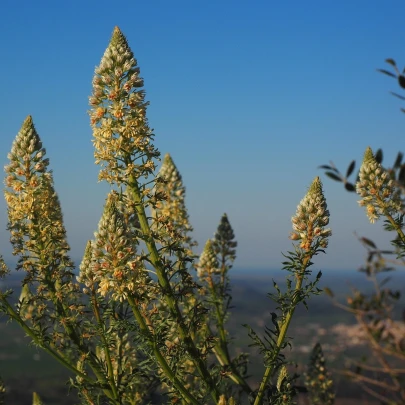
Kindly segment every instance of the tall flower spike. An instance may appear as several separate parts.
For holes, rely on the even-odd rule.
[[[164,182],[157,182],[156,187],[156,195],[164,194],[164,200],[156,202],[156,207],[154,211],[155,221],[156,226],[162,223],[161,229],[162,237],[167,242],[173,242],[170,234],[170,230],[174,230],[177,235],[182,239],[182,245],[189,250],[188,254],[192,255],[191,247],[196,245],[189,234],[194,230],[190,224],[185,202],[185,188],[183,184],[182,177],[170,155],[166,153],[158,175]]]
[[[96,163],[104,166],[100,171],[99,180],[106,180],[111,183],[127,183],[129,176],[146,177],[154,171],[155,166],[154,159],[158,157],[159,153],[151,143],[153,136],[146,117],[146,108],[148,104],[145,100],[145,93],[143,89],[143,81],[139,74],[140,70],[125,37],[117,26],[115,27],[112,37],[99,65],[95,70],[95,75],[93,81],[93,92],[89,99],[91,107],[90,114],[94,140]]]
[[[221,218],[220,223],[214,236],[213,243],[214,251],[225,261],[228,261],[228,267],[232,267],[231,266],[236,257],[236,251],[237,243],[234,239],[235,235],[226,213],[225,212]],[[220,264],[223,266],[227,265],[225,262]]]
[[[220,272],[219,265],[215,252],[213,248],[212,241],[210,238],[206,243],[197,266],[197,274],[200,279],[208,275],[209,273],[216,274]]]
[[[359,206],[365,206],[368,218],[372,224],[382,215],[393,215],[399,212],[402,207],[400,196],[400,192],[395,186],[394,181],[386,170],[376,160],[370,147],[368,147],[365,152],[362,165],[360,169],[359,180],[356,185],[356,191],[362,198],[359,202]]]
[[[46,170],[50,160],[43,158],[46,152],[33,123],[31,116],[27,116],[13,144],[9,154],[10,164],[5,167],[7,175],[5,183],[8,188],[5,192],[5,196],[8,207],[8,214],[9,220],[8,227],[11,232],[11,241],[14,247],[13,254],[20,255],[23,262],[22,266],[29,272],[34,261],[36,269],[40,272],[45,269],[52,272],[54,277],[58,274],[59,283],[66,274],[70,278],[70,270],[74,267],[67,254],[69,246],[66,240],[66,232],[63,222],[62,212],[58,197],[53,186],[53,180],[51,172]],[[28,256],[31,260],[25,260]]]
[[[312,183],[305,197],[302,199],[297,208],[296,215],[292,217],[293,231],[289,237],[293,240],[301,240],[300,247],[307,251],[314,247],[326,248],[328,244],[328,238],[331,234],[331,230],[329,228],[325,228],[329,222],[329,212],[327,208],[326,200],[323,194],[322,185],[319,177],[316,177]]]

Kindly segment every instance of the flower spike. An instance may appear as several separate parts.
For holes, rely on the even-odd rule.
[[[159,156],[159,152],[151,143],[153,136],[146,117],[146,108],[148,104],[145,100],[145,93],[143,89],[143,80],[140,76],[140,70],[126,39],[118,27],[115,27],[112,37],[99,65],[95,70],[95,75],[93,81],[93,92],[89,99],[91,107],[90,114],[91,124],[93,131],[96,163],[104,166],[99,175],[99,180],[106,180],[110,183],[127,183],[130,176],[137,178],[142,176],[146,177],[154,171],[155,165],[153,160]]]
[[[365,206],[367,215],[372,224],[383,215],[393,215],[401,210],[400,191],[394,186],[394,181],[386,170],[376,160],[371,148],[369,146],[365,152],[362,165],[360,169],[359,180],[356,185],[356,191],[362,198],[359,202],[359,206]]]
[[[331,230],[329,228],[325,228],[329,222],[329,212],[327,208],[326,200],[323,194],[322,185],[319,177],[316,177],[312,183],[307,193],[300,203],[297,208],[296,215],[292,217],[293,231],[290,235],[290,239],[295,240],[301,240],[300,247],[305,250],[308,251],[315,246],[326,248],[328,244],[328,238],[331,234]]]

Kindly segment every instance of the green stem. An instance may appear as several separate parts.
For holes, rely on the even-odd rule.
[[[49,272],[46,272],[44,279],[44,282],[47,287],[49,292],[51,296],[51,300],[55,307],[58,316],[68,321],[62,323],[62,324],[66,333],[83,355],[84,354],[89,354],[89,364],[92,370],[96,376],[99,382],[103,385],[109,384],[102,370],[95,360],[95,356],[93,352],[87,346],[83,345],[75,327],[72,324],[67,314],[68,309],[65,303],[59,300],[56,295],[55,282],[51,278]],[[111,392],[103,387],[103,391],[108,398],[112,400],[116,400],[112,396]],[[41,254],[41,262],[44,263],[44,261]]]
[[[94,290],[91,299],[93,307],[93,311],[95,315],[96,319],[101,331],[101,337],[104,347],[104,351],[106,359],[108,371],[109,380],[109,384],[112,390],[113,395],[115,400],[119,400],[119,396],[114,378],[114,372],[111,360],[110,352],[104,332],[104,324],[101,318],[98,304],[96,295]]]
[[[129,178],[128,187],[134,201],[142,232],[144,236],[144,240],[150,255],[150,260],[156,271],[159,283],[162,288],[164,298],[174,318],[177,322],[179,330],[179,334],[203,381],[208,385],[211,395],[215,402],[219,400],[220,393],[209,372],[204,361],[201,359],[199,351],[191,337],[185,324],[183,316],[178,305],[167,275],[166,271],[159,255],[150,227],[145,211],[138,183],[135,177],[132,174]]]
[[[69,311],[67,303],[58,299],[56,295],[55,279],[51,273],[52,265],[49,265],[49,260],[45,254],[45,247],[43,242],[38,238],[39,259],[41,264],[47,267],[47,268],[43,275],[43,281],[51,296],[51,301],[54,306],[59,318],[63,318],[67,322],[61,322],[66,333],[82,354],[89,355],[89,365],[99,381],[104,385],[108,385],[108,382],[104,375],[103,371],[96,361],[94,353],[90,349],[89,347],[83,344],[80,338],[80,334],[77,333],[76,326],[70,319],[68,315]],[[32,223],[39,234],[41,233],[38,228],[38,216],[41,213],[35,212],[32,219]],[[115,400],[113,399],[110,391],[104,388],[103,391],[110,399]]]
[[[405,235],[401,228],[400,227],[392,217],[391,215],[387,214],[386,215],[386,216],[391,224],[395,229],[402,241],[405,245]]]
[[[153,351],[154,355],[166,376],[167,376],[176,388],[183,396],[183,397],[189,404],[200,405],[198,400],[185,388],[183,384],[176,376],[167,362],[165,358],[160,351],[158,346],[153,338],[146,322],[134,300],[134,298],[128,295],[128,302],[130,305],[136,319],[141,330],[147,338]]]
[[[52,302],[59,319],[63,319],[67,322],[61,322],[66,333],[82,354],[89,355],[89,363],[90,367],[96,376],[98,380],[103,386],[108,384],[108,380],[106,379],[103,371],[96,361],[95,356],[88,346],[84,345],[82,342],[74,324],[68,315],[69,309],[65,301],[61,301],[56,294],[56,289],[55,285],[56,281],[51,272],[52,265],[49,265],[49,261],[45,255],[44,256],[45,248],[43,242],[38,242],[39,256],[39,260],[42,265],[47,266],[47,270],[44,272],[42,280],[50,294]],[[107,397],[115,402],[114,394],[112,394],[110,390],[103,388],[102,390]],[[31,219],[35,229],[38,229],[38,213],[35,212],[36,215]]]
[[[220,362],[222,366],[226,366],[230,368],[231,372],[229,376],[234,382],[242,387],[244,391],[248,393],[252,392],[251,388],[243,378],[238,372],[235,366],[231,360],[228,348],[228,343],[226,338],[226,334],[224,326],[223,317],[220,305],[219,300],[213,280],[211,274],[209,274],[210,279],[208,283],[211,294],[213,299],[217,321],[217,326],[219,334],[219,341],[214,349],[214,353]],[[225,278],[221,278],[221,282],[224,282]]]
[[[298,303],[300,298],[298,293],[301,289],[304,278],[305,270],[310,260],[310,256],[306,256],[303,260],[302,265],[302,270],[298,273],[297,278],[295,289],[295,293],[291,303],[291,307],[289,311],[283,321],[280,327],[280,332],[277,341],[277,343],[270,361],[270,366],[266,368],[265,372],[262,379],[254,405],[261,405],[265,391],[265,389],[272,374],[274,367],[274,362],[278,356],[286,336],[287,331],[291,321],[296,307]]]

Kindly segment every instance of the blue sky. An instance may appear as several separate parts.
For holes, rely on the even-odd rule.
[[[388,94],[388,90],[397,90],[394,80],[377,73],[375,68],[385,68],[384,58],[393,57],[401,67],[405,33],[403,1],[260,1],[256,0],[158,1],[20,1],[2,0],[0,7],[0,34],[2,93],[0,100],[0,158],[4,165],[13,140],[26,116],[31,114],[51,162],[57,191],[61,200],[73,259],[80,260],[86,242],[96,229],[109,186],[97,182],[98,169],[94,164],[91,133],[87,111],[93,73],[109,41],[114,26],[118,25],[126,36],[140,66],[150,106],[148,110],[149,121],[156,134],[156,144],[162,153],[170,152],[182,175],[187,189],[187,204],[200,248],[215,230],[222,213],[227,212],[239,243],[236,266],[240,268],[278,268],[283,259],[281,252],[290,249],[291,217],[313,178],[321,174],[331,215],[332,236],[327,255],[316,259],[316,268],[325,269],[357,268],[362,263],[364,252],[352,232],[367,235],[387,247],[388,243],[380,224],[370,225],[354,194],[345,193],[340,185],[325,178],[317,167],[331,160],[343,170],[354,157],[359,163],[366,146],[384,148],[386,162],[392,163],[402,144],[405,116],[400,112],[401,102]],[[0,248],[7,260],[11,257],[4,199],[0,203]]]

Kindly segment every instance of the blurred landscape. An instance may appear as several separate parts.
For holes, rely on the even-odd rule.
[[[32,346],[17,324],[11,323],[3,316],[0,320],[0,374],[4,381],[7,389],[6,404],[30,404],[33,390],[38,392],[46,405],[57,404],[65,405],[78,403],[78,399],[73,392],[69,392],[68,380],[71,374],[38,348]],[[297,309],[288,333],[293,339],[293,351],[285,351],[286,357],[298,364],[296,373],[303,374],[312,349],[317,342],[321,343],[326,357],[328,370],[338,370],[348,366],[348,359],[353,358],[359,359],[369,353],[353,317],[350,313],[336,307],[326,293],[308,300],[309,310],[302,306]],[[251,271],[236,269],[231,271],[232,291],[233,296],[231,314],[228,323],[230,334],[233,338],[232,350],[236,353],[243,352],[250,353],[249,373],[251,385],[257,387],[263,372],[263,364],[255,348],[248,347],[251,341],[243,324],[247,324],[260,334],[265,326],[272,327],[270,312],[275,310],[273,302],[268,298],[267,294],[274,291],[273,280],[282,288],[285,283],[286,272],[257,270]],[[343,303],[351,288],[357,288],[364,292],[372,291],[372,285],[363,274],[355,270],[347,271],[324,271],[319,286],[328,287],[334,292],[336,298]],[[335,404],[376,404],[356,385],[334,371],[333,373],[338,399]],[[13,288],[15,297],[18,298],[21,274],[13,272],[1,287],[3,291],[7,287]],[[392,280],[387,286],[397,288],[404,296],[405,276],[400,270],[392,273]],[[402,317],[405,302],[402,297],[394,317],[405,326]],[[310,404],[303,397],[298,404]],[[314,267],[312,278],[316,276],[318,270]]]

